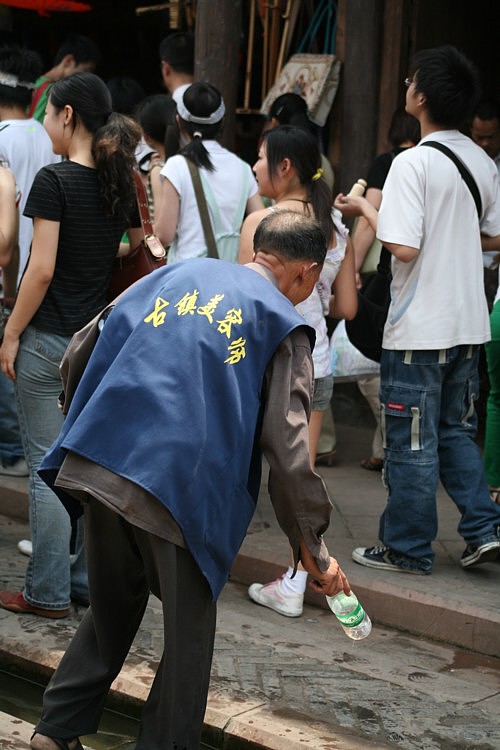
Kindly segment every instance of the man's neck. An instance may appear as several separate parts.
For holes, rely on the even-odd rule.
[[[64,71],[60,62],[59,64],[53,67],[42,75],[42,79],[48,79],[51,83],[61,79],[64,75]]]
[[[440,125],[432,121],[423,112],[419,119],[421,132],[421,137],[423,138],[434,133],[444,131],[452,130],[455,129],[447,125]]]
[[[278,287],[278,280],[275,274],[269,265],[265,265],[262,261],[255,261],[255,260],[245,264],[245,265],[258,273],[262,276],[269,280],[274,286]]]
[[[0,121],[9,120],[22,120],[29,119],[28,115],[25,110],[21,107],[15,106],[0,106]]]
[[[170,78],[168,82],[168,90],[171,95],[178,88],[183,85],[189,85],[193,83],[193,76],[187,74],[172,72]]]

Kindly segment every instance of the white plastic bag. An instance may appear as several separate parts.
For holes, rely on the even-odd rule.
[[[349,379],[354,380],[360,377],[379,373],[380,369],[380,364],[367,358],[356,349],[350,341],[347,335],[344,320],[341,320],[335,329],[331,338],[330,344],[330,348],[332,371],[335,379]]]

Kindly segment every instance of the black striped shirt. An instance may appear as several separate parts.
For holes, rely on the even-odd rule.
[[[31,323],[41,330],[67,336],[80,329],[104,307],[112,268],[123,232],[130,226],[141,226],[138,214],[134,217],[131,225],[123,215],[110,216],[99,194],[96,170],[68,160],[44,167],[37,173],[24,210],[26,216],[60,222],[59,237],[54,275],[44,298]]]

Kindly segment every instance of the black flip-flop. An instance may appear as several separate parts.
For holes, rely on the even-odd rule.
[[[75,738],[68,740],[62,739],[46,736],[46,737],[54,742],[56,746],[62,750],[84,750],[84,749],[79,739]],[[74,739],[77,739],[77,744],[70,747],[69,743],[74,741]],[[38,734],[41,736],[45,736],[40,733],[35,731],[31,738],[32,741],[36,734]]]
[[[376,471],[380,472],[383,468],[383,459],[378,459],[374,457],[370,457],[365,459],[360,462],[360,466],[365,469],[371,471]]]

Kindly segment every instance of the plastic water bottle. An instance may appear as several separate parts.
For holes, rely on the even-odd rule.
[[[363,196],[367,186],[366,180],[359,178],[354,184],[348,194],[348,196]]]
[[[332,597],[326,596],[327,603],[334,614],[335,614],[347,636],[354,640],[359,640],[365,638],[370,634],[372,627],[371,621],[353,592],[348,596],[342,591]]]

